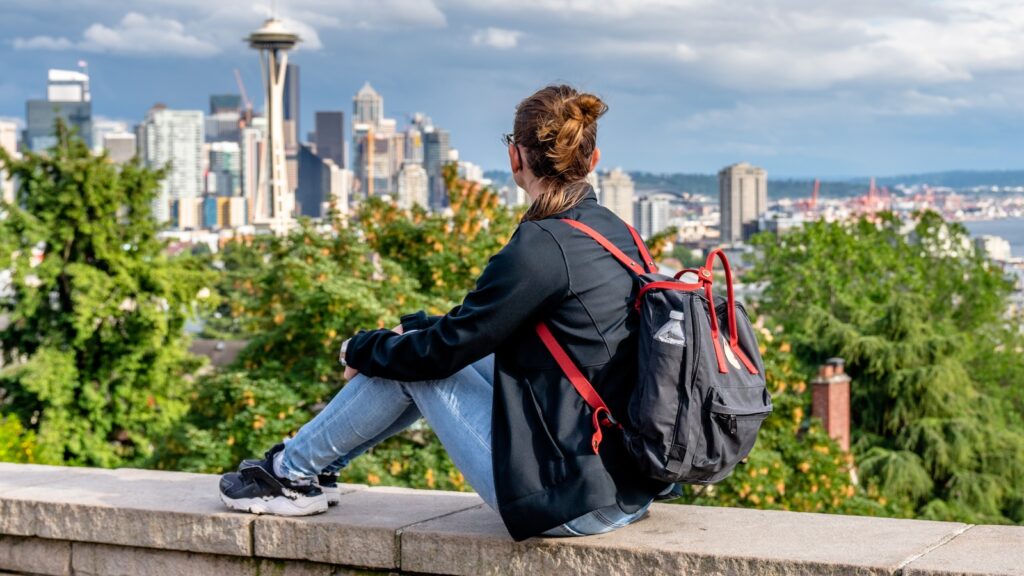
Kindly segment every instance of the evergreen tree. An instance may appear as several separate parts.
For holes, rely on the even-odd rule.
[[[869,490],[876,491],[894,514],[980,523],[1024,522],[1024,428],[1018,408],[995,399],[1022,392],[999,389],[988,370],[976,369],[983,350],[985,359],[1020,374],[1021,354],[1004,345],[1017,326],[1007,326],[1003,316],[1009,284],[998,269],[976,251],[962,226],[947,224],[935,213],[924,213],[907,236],[900,221],[891,215],[875,220],[864,218],[850,224],[817,222],[777,238],[764,234],[755,242],[764,253],[753,275],[768,282],[762,311],[781,324],[797,355],[811,366],[830,356],[843,356],[853,380],[852,399],[854,453]]]
[[[0,262],[10,263],[11,287],[0,299],[0,315],[8,315],[9,323],[0,333],[0,349],[5,367],[0,372],[0,394],[4,410],[34,431],[41,461],[104,466],[137,463],[147,457],[186,409],[190,384],[185,377],[197,364],[188,354],[183,325],[209,277],[186,260],[170,261],[163,254],[151,208],[163,172],[146,169],[134,161],[118,167],[105,156],[94,157],[86,144],[61,122],[56,123],[56,144],[44,153],[29,153],[17,161],[0,149],[0,163],[19,183],[14,205],[2,205]]]

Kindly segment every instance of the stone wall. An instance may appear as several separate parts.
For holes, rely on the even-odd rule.
[[[676,574],[842,574],[891,575],[1024,574],[1024,527],[973,526],[965,524],[655,504],[648,518],[612,534],[572,539],[534,539],[516,544],[509,538],[497,515],[472,494],[345,485],[341,503],[323,515],[305,518],[260,517],[227,511],[218,499],[217,476],[129,469],[111,470],[0,464],[0,573],[60,575],[282,575],[286,576],[408,573],[484,575],[611,574],[635,575]]]

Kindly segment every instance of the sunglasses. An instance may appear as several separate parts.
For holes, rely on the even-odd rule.
[[[501,138],[502,143],[506,146],[512,145],[515,141],[514,135],[511,133],[504,133]]]

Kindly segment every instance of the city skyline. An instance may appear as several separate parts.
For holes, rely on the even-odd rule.
[[[278,3],[277,10],[306,40],[293,59],[304,70],[300,126],[313,127],[315,110],[348,110],[351,97],[367,80],[388,97],[390,115],[401,120],[415,112],[426,112],[455,135],[452,145],[488,169],[503,169],[507,162],[497,138],[509,129],[515,104],[537,87],[561,80],[600,94],[611,105],[599,136],[606,168],[709,174],[740,159],[759,165],[776,175],[825,178],[967,169],[1019,169],[1019,134],[1024,127],[1024,58],[1024,7],[1005,1],[869,3],[832,7],[799,1],[715,6],[699,2],[524,2],[514,10],[494,2],[427,1],[332,4],[295,0]],[[25,100],[44,96],[40,70],[72,67],[81,58],[89,61],[95,117],[138,122],[157,101],[178,109],[205,109],[209,94],[236,92],[232,69],[239,67],[251,97],[259,93],[259,69],[240,39],[268,14],[266,3],[231,0],[216,10],[205,2],[160,0],[125,15],[120,5],[104,0],[75,5],[52,1],[12,0],[0,29],[8,40],[0,46],[7,76],[0,83],[0,116],[23,118]]]

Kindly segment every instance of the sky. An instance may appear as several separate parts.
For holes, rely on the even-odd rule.
[[[603,166],[659,172],[709,173],[740,160],[762,165],[774,177],[836,177],[905,174],[956,169],[1024,169],[1024,2],[1017,0],[280,0],[0,0],[0,117],[23,117],[26,99],[44,97],[46,68],[72,68],[86,59],[92,79],[94,115],[137,123],[157,101],[174,108],[206,110],[210,93],[237,92],[233,71],[237,67],[257,108],[262,107],[258,59],[241,39],[273,11],[304,38],[290,59],[301,67],[301,131],[310,131],[315,110],[352,110],[352,96],[367,80],[383,95],[385,115],[403,121],[414,112],[424,112],[450,133],[461,158],[494,170],[508,167],[500,134],[510,131],[515,105],[535,90],[550,83],[568,83],[601,96],[610,108],[598,127]]]

